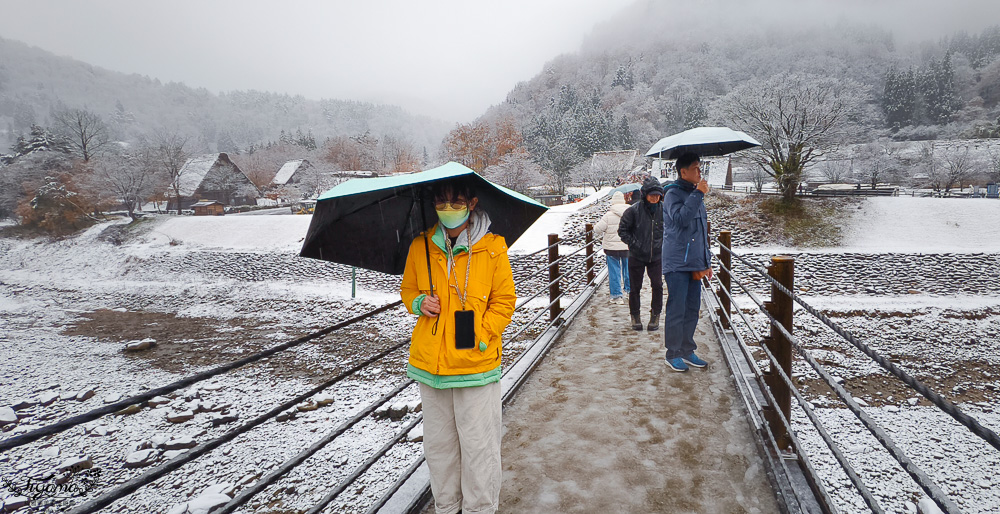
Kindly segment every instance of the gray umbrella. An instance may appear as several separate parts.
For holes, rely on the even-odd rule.
[[[666,159],[676,159],[682,154],[689,151],[697,153],[701,157],[721,156],[744,149],[761,146],[759,142],[743,132],[730,129],[726,127],[697,127],[662,139],[653,145],[644,156]]]

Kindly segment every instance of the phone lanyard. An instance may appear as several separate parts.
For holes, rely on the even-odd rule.
[[[465,310],[466,301],[468,296],[468,284],[471,266],[471,248],[467,248],[467,265],[464,290],[464,296],[462,290],[459,290],[457,283],[457,274],[455,268],[455,260],[450,239],[447,234],[444,233],[446,249],[450,257],[449,260],[451,264],[451,275],[455,277],[455,283],[450,285],[455,288],[457,294],[462,306],[462,310]]]

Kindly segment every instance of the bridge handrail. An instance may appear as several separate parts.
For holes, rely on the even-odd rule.
[[[402,301],[396,301],[338,323],[327,328],[270,348],[249,356],[184,378],[169,384],[69,418],[57,422],[14,437],[0,440],[0,452],[5,451],[25,445],[47,436],[56,434],[71,428],[120,411],[125,408],[145,402],[155,397],[165,395],[232,370],[260,360],[315,339],[393,308],[402,306]]]
[[[836,333],[878,364],[885,370],[922,395],[973,433],[984,440],[996,449],[1000,451],[1000,437],[995,432],[984,426],[977,420],[940,395],[881,355],[866,344],[859,340],[851,333],[810,305],[771,276],[758,265],[737,254],[733,253],[731,249],[720,244],[724,248],[732,255],[752,269],[763,276],[775,287],[794,301]]]
[[[769,360],[771,369],[775,370],[793,395],[850,480],[871,510],[877,513],[884,512],[859,476],[841,451],[839,447],[822,425],[822,421],[816,415],[809,402],[804,399],[780,365],[778,360],[766,345],[760,344],[763,338],[759,335],[741,310],[736,310],[758,342],[758,347],[764,351]],[[781,409],[773,409],[792,441],[800,460],[815,477],[816,472],[809,460],[802,457],[799,451],[802,447],[798,442],[794,432]],[[741,350],[752,365],[756,375],[761,377],[762,373],[738,332],[733,332],[739,341]],[[730,273],[732,281],[751,296],[756,296],[749,288],[733,276],[731,271],[719,262],[720,268]],[[771,405],[777,405],[778,403],[770,388],[761,388]],[[819,491],[826,505],[834,505],[826,489],[820,486]],[[765,430],[775,448],[779,446],[770,430]],[[725,287],[720,287],[719,291],[723,292],[734,303],[735,299]],[[732,317],[723,309],[719,311],[732,323]],[[719,276],[714,279],[722,286]]]
[[[385,350],[355,365],[351,368],[307,391],[298,395],[235,429],[229,431],[221,436],[199,445],[149,471],[142,474],[91,500],[77,506],[69,514],[85,514],[95,512],[100,509],[177,469],[187,463],[250,430],[320,392],[334,385],[349,376],[408,344],[410,339],[405,339]]]
[[[852,397],[809,353],[780,321],[768,309],[764,302],[742,282],[736,279],[731,269],[724,265],[721,258],[717,258],[721,270],[742,289],[768,319],[769,323],[828,385],[853,414],[936,504],[947,512],[961,512],[958,506],[918,467],[898,448],[890,437],[857,404]],[[734,256],[757,274],[766,278],[773,285],[772,298],[775,290],[799,304],[810,314],[814,316],[902,381],[928,398],[937,406],[953,416],[969,429],[989,442],[987,433],[985,437],[974,429],[978,422],[907,374],[807,303],[759,265],[735,253],[721,241],[716,241],[728,256]],[[874,500],[849,468],[846,462],[841,460],[836,449],[823,437],[830,449],[866,502],[875,511]],[[795,387],[786,379],[784,370],[766,345],[760,345],[767,355],[771,363],[771,369],[777,371],[789,391],[793,393],[801,405],[803,401]],[[822,436],[823,431],[807,406],[802,405],[804,411]],[[730,302],[734,299],[723,284],[720,276],[717,281]],[[745,316],[740,313],[744,321],[756,335]],[[719,309],[730,320],[727,309]],[[776,405],[774,398],[768,393],[768,399]],[[961,417],[965,417],[969,423],[962,423]],[[958,412],[949,412],[948,405]],[[992,434],[988,429],[979,425],[983,430]],[[945,404],[934,402],[935,397]],[[760,371],[755,365],[755,373]],[[780,413],[782,409],[774,409]]]

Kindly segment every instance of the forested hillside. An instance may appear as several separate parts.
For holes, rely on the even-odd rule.
[[[154,78],[105,70],[70,58],[56,56],[39,48],[0,38],[0,153],[5,153],[19,135],[28,133],[32,125],[53,127],[53,113],[60,109],[85,109],[100,116],[108,128],[110,137],[116,140],[131,141],[164,130],[180,134],[188,139],[192,151],[221,151],[239,154],[269,141],[277,142],[282,132],[310,134],[321,144],[327,137],[360,135],[368,132],[376,138],[387,136],[406,143],[419,156],[424,150],[435,153],[450,125],[440,121],[412,115],[395,106],[338,100],[310,100],[303,97],[257,91],[232,91],[216,95],[202,88],[194,88],[178,83],[162,83]]]
[[[821,81],[839,96],[847,89],[858,104],[852,106],[850,129],[838,135],[839,143],[992,137],[1000,137],[1000,25],[975,34],[959,33],[933,40],[904,40],[884,26],[843,20],[796,19],[776,14],[768,23],[743,20],[740,13],[706,17],[699,5],[678,13],[679,2],[639,2],[595,30],[586,40],[580,52],[553,58],[538,75],[517,85],[504,100],[473,123],[451,132],[452,148],[468,148],[464,142],[476,127],[487,133],[504,123],[516,125],[533,162],[570,180],[594,151],[632,148],[643,152],[660,138],[702,124],[734,124],[723,109],[747,83],[773,84],[794,75],[805,84]],[[511,159],[498,155],[484,164],[497,167],[496,177],[511,169]],[[452,158],[473,162],[460,152],[453,152]]]

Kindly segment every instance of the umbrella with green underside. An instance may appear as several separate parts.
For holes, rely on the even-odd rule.
[[[300,255],[392,274],[403,274],[410,242],[422,232],[438,223],[430,191],[433,184],[463,177],[471,177],[479,201],[477,209],[483,209],[491,218],[490,232],[504,237],[509,246],[548,208],[528,197],[488,181],[472,170],[458,163],[450,162],[437,168],[407,175],[349,180],[329,190],[319,197]]]

